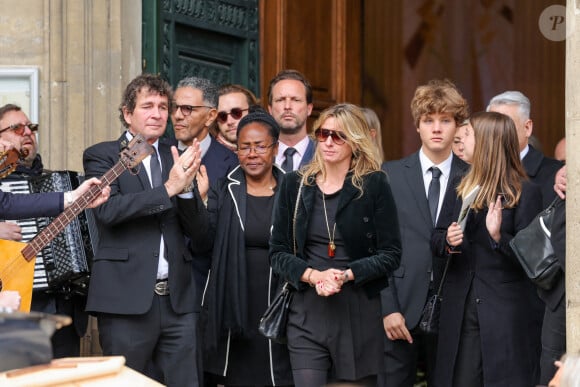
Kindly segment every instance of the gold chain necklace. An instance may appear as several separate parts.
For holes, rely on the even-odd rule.
[[[329,238],[328,249],[328,256],[332,259],[335,255],[336,246],[334,242],[335,233],[336,227],[336,220],[333,227],[332,235],[331,237],[327,213],[325,201],[325,196],[324,192],[320,191],[322,192],[323,204],[326,225]]]

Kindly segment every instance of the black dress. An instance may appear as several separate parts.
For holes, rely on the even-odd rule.
[[[318,296],[314,288],[295,292],[290,310],[287,332],[292,369],[307,369],[330,370],[330,379],[341,380],[358,380],[371,375],[377,375],[382,370],[383,332],[379,297],[368,298],[363,288],[353,286],[353,282],[347,282],[338,293],[329,297]],[[305,248],[305,253],[307,264],[315,269],[323,271],[330,268],[345,270],[351,262],[344,246],[344,241],[338,229],[334,230],[335,218],[341,191],[325,196],[326,212],[328,219],[328,227],[326,222],[321,190],[316,189],[313,210],[310,217]],[[335,255],[331,259],[328,255],[329,232],[332,237],[333,231],[336,248]]]
[[[245,238],[246,271],[247,281],[248,317],[250,329],[241,336],[231,335],[227,352],[227,372],[222,382],[227,386],[246,385],[258,385],[262,386],[283,384],[288,385],[292,384],[291,374],[287,373],[285,377],[278,375],[274,378],[270,367],[271,355],[274,364],[289,363],[287,351],[282,345],[270,342],[257,331],[259,320],[268,306],[268,296],[270,269],[268,253],[272,211],[275,200],[275,196],[258,197],[247,194],[246,199],[246,220],[244,232]],[[215,367],[211,367],[215,360],[210,356],[208,360],[207,370],[217,373],[218,370],[223,369],[223,356],[217,355]],[[270,352],[269,345],[280,349],[273,348]]]

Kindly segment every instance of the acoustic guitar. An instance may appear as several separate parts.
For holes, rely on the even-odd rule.
[[[0,290],[14,290],[19,291],[21,298],[21,305],[19,310],[23,312],[29,312],[31,303],[35,261],[36,254],[49,243],[81,212],[99,195],[103,187],[108,186],[127,169],[135,168],[145,158],[154,152],[153,147],[140,135],[136,135],[125,149],[121,151],[119,161],[100,178],[102,184],[98,186],[93,186],[66,209],[28,243],[5,240],[0,240]]]

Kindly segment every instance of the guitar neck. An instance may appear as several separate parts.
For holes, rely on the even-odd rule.
[[[94,185],[58,216],[45,228],[33,238],[21,252],[23,256],[26,260],[30,260],[37,255],[39,251],[49,243],[77,216],[101,193],[102,188],[110,185],[126,168],[122,161],[119,161],[108,171],[100,178],[101,185]]]

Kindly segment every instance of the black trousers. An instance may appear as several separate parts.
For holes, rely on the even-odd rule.
[[[416,328],[410,331],[414,342],[411,344],[403,340],[398,340],[392,341],[386,338],[385,349],[385,370],[387,371],[379,376],[377,385],[381,387],[413,387],[416,381],[418,364],[422,360],[425,369],[429,387],[433,385],[432,380],[434,371],[437,348],[437,335],[429,334],[428,336]]]
[[[566,351],[566,324],[565,299],[564,296],[553,311],[547,305],[545,308],[541,337],[542,345],[542,350],[540,362],[541,373],[540,380],[540,384],[547,385],[557,370],[554,365],[554,361],[559,360]]]
[[[105,356],[118,355],[125,356],[127,366],[158,380],[168,386],[199,386],[196,354],[197,346],[196,328],[197,322],[196,313],[178,314],[173,311],[169,297],[155,295],[153,301],[151,309],[143,315],[126,315],[106,314],[102,313],[97,316],[101,345]],[[161,381],[158,374],[150,371],[155,369],[161,370],[163,377]]]

